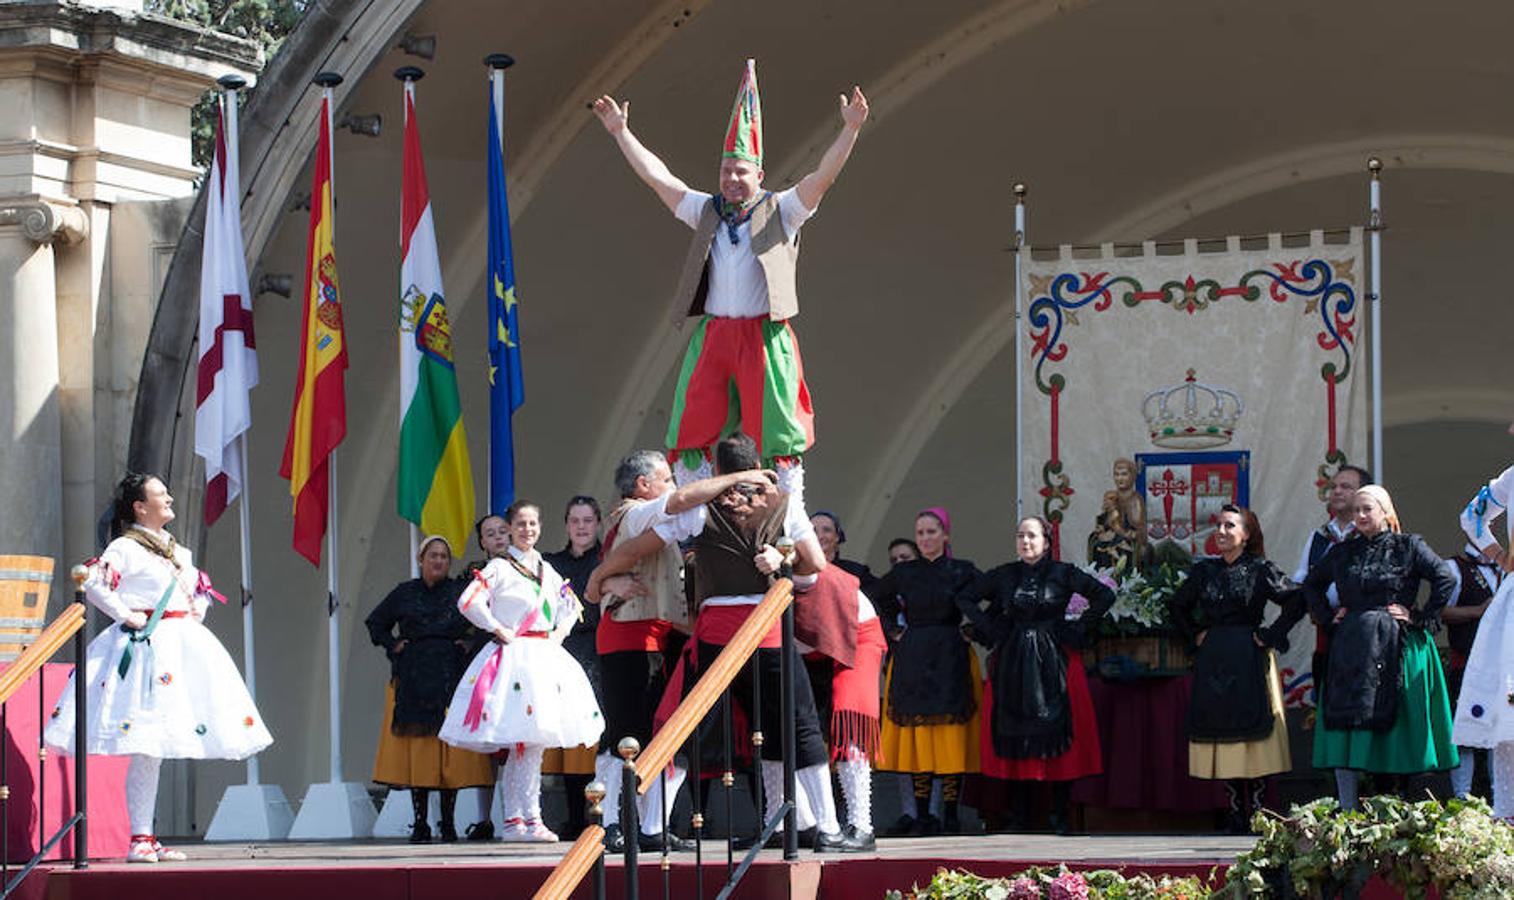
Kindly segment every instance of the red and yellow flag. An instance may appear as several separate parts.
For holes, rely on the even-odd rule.
[[[294,504],[293,548],[319,567],[322,541],[326,531],[329,496],[328,458],[345,436],[345,401],[344,372],[348,366],[334,249],[334,228],[328,100],[323,100],[312,185],[299,372],[289,430],[279,474],[289,480]]]

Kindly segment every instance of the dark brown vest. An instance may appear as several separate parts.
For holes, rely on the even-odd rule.
[[[763,270],[767,282],[770,320],[782,321],[798,315],[796,276],[798,240],[789,241],[784,231],[776,193],[771,193],[758,203],[749,220],[752,250]],[[709,280],[708,261],[712,239],[725,239],[720,217],[713,203],[707,202],[703,207],[682,271],[675,295],[674,309],[687,309],[687,316],[704,315]]]
[[[770,577],[759,573],[753,563],[753,559],[765,544],[773,544],[782,536],[788,502],[788,494],[779,492],[777,501],[751,532],[746,532],[715,503],[706,506],[706,526],[694,539],[695,603],[699,604],[709,597],[765,594],[770,586]]]

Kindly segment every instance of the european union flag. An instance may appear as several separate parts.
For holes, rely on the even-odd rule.
[[[490,92],[486,92],[489,110],[487,161],[488,201],[488,281],[490,292],[487,306],[490,367],[490,443],[489,458],[490,512],[502,514],[515,498],[515,471],[513,446],[512,415],[524,402],[518,318],[506,182],[501,140],[500,110],[496,109]]]

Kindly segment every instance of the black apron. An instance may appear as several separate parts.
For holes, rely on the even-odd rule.
[[[1220,625],[1209,628],[1203,643],[1196,652],[1192,695],[1187,718],[1187,732],[1191,740],[1208,742],[1243,742],[1268,737],[1274,726],[1266,682],[1268,669],[1266,651],[1256,645],[1251,625]]]
[[[991,718],[993,745],[997,755],[1009,759],[1049,758],[1060,755],[1071,746],[1073,737],[1066,671],[1067,661],[1054,635],[1056,621],[1039,621],[1017,625],[1013,636],[996,651],[989,667],[994,691]]]
[[[911,624],[895,647],[887,707],[890,720],[901,726],[914,726],[966,723],[977,713],[968,655],[971,651],[956,624]]]
[[[1395,722],[1400,691],[1402,642],[1400,626],[1384,608],[1349,610],[1330,637],[1328,670],[1323,699],[1324,726],[1334,730],[1353,729],[1389,730]]]

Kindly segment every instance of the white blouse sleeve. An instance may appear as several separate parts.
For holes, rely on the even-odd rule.
[[[123,621],[133,610],[121,597],[118,592],[121,579],[126,572],[128,563],[126,555],[117,542],[113,542],[88,568],[88,575],[83,585],[86,598],[95,606],[117,623]]]
[[[1480,488],[1462,512],[1460,518],[1461,525],[1468,538],[1475,546],[1482,548],[1498,542],[1491,532],[1491,522],[1508,509],[1511,495],[1514,491],[1514,465]]]
[[[502,560],[493,560],[483,569],[476,572],[472,580],[459,597],[457,604],[460,613],[473,625],[491,636],[503,626],[490,610],[491,592],[503,575],[501,570]]]

